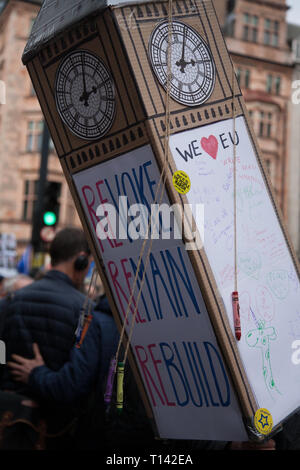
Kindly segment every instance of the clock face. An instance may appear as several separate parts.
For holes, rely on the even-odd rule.
[[[170,96],[175,100],[182,104],[190,106],[196,106],[205,102],[210,96],[213,91],[215,83],[215,66],[213,58],[208,47],[201,37],[193,28],[179,21],[172,21],[171,61]],[[161,85],[166,89],[167,84],[168,36],[168,32],[169,28],[168,21],[164,21],[157,26],[152,33],[149,43],[149,55],[152,67]]]
[[[90,140],[95,140],[100,138],[106,134],[112,126],[115,115],[115,89],[113,80],[107,68],[101,59],[89,52],[84,50],[78,50],[67,55],[60,65],[57,71],[55,89],[56,105],[59,113],[63,121],[69,128],[73,134],[83,139]]]

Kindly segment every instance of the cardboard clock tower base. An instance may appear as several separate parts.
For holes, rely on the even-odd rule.
[[[124,320],[129,334],[139,287],[143,282],[130,348],[130,361],[148,413],[159,437],[172,439],[243,440],[268,438],[299,407],[300,383],[295,364],[291,360],[292,351],[288,326],[296,320],[300,298],[299,269],[268,179],[211,0],[173,0],[171,53],[170,102],[170,159],[165,162],[167,65],[168,57],[168,2],[128,2],[124,4],[86,1],[45,1],[35,24],[23,57],[33,83],[80,217],[91,246],[116,321],[121,331]],[[236,235],[242,337],[238,343],[234,336],[231,296],[234,287],[234,245]],[[180,208],[189,207],[191,211],[194,241],[185,232],[179,237],[174,236],[178,226],[176,221],[169,223],[166,210],[175,204]],[[162,215],[158,220],[159,236],[142,244],[153,204],[159,203]],[[190,189],[185,195],[174,187],[174,175],[188,175]],[[125,316],[137,270],[137,287],[127,321]],[[236,150],[236,194],[234,198],[233,169],[234,146]],[[156,197],[161,180],[166,184],[162,200]],[[234,200],[237,206],[237,229],[234,233]],[[201,232],[203,247],[198,241]]]

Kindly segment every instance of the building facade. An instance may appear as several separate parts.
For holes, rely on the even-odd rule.
[[[289,187],[288,189],[289,195],[288,225],[291,238],[300,259],[300,131],[300,47],[300,26],[294,25],[289,25],[288,33],[288,37],[292,53],[292,59],[294,64],[292,82],[292,94],[290,102],[290,148]]]
[[[43,116],[26,68],[22,64],[21,58],[31,30],[32,25],[40,7],[41,1],[28,1],[10,0],[0,2],[0,74],[2,97],[0,108],[0,233],[15,233],[18,243],[18,252],[21,252],[31,239],[33,210],[37,199],[37,185],[41,159],[40,155],[43,131]],[[60,164],[53,147],[50,141],[50,151],[48,165],[48,181],[59,183],[60,197],[59,226],[79,224],[79,222]]]
[[[226,38],[226,42],[234,63],[237,75],[260,147],[266,167],[269,173],[276,197],[286,222],[288,218],[289,194],[288,190],[289,180],[290,124],[290,108],[293,65],[291,52],[288,41],[286,14],[288,7],[285,0],[214,0],[216,8],[220,13],[220,19]],[[219,10],[218,5],[222,3],[223,7]],[[224,13],[224,3],[227,7]]]

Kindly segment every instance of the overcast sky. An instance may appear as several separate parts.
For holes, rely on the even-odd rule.
[[[292,7],[289,10],[287,18],[289,23],[298,24],[300,25],[300,0],[287,0],[287,4]]]

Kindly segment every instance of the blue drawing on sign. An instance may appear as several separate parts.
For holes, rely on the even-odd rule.
[[[263,415],[263,413],[261,413],[261,418],[257,421],[262,425],[263,429],[265,426],[269,426],[268,417],[267,415]],[[263,423],[263,418],[266,421],[264,422]]]

